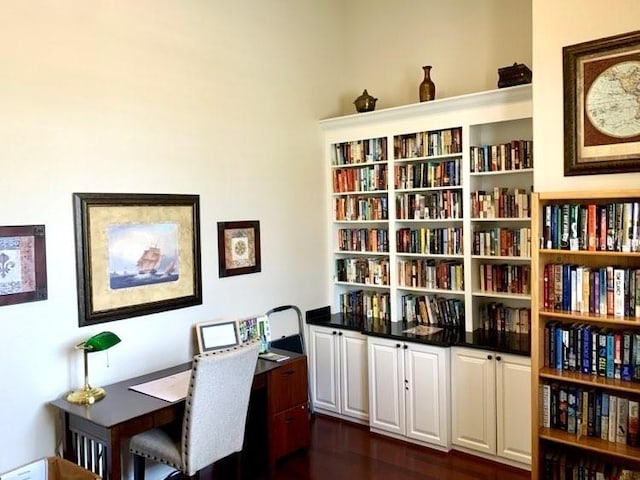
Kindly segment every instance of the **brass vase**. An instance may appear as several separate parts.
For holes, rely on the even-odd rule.
[[[435,85],[431,78],[430,74],[432,66],[423,66],[424,76],[423,80],[419,86],[419,96],[420,102],[429,101],[435,99]]]

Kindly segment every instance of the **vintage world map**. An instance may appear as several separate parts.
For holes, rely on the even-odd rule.
[[[640,134],[640,61],[626,61],[613,65],[596,77],[588,91],[585,100],[585,110],[590,121],[595,128],[606,135],[618,138],[627,138]]]

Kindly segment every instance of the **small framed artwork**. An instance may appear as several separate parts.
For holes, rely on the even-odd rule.
[[[219,276],[223,277],[260,272],[261,268],[260,243],[260,230],[259,221],[234,221],[232,222],[218,222],[218,244],[219,266]]]
[[[195,324],[198,348],[199,353],[207,352],[232,347],[240,343],[236,321],[212,321]]]
[[[47,299],[47,283],[46,260],[45,225],[29,225],[27,226],[0,226],[0,306]]]
[[[563,47],[564,127],[564,176],[633,172],[640,171],[640,31],[623,34]]]
[[[88,325],[202,304],[200,250],[199,195],[93,193],[74,193],[74,205],[79,327]]]

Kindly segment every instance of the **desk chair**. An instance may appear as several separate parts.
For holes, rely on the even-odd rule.
[[[168,430],[157,428],[133,436],[130,441],[130,451],[133,455],[134,480],[144,480],[146,458],[175,468],[190,478],[196,479],[200,470],[231,454],[242,450],[249,400],[260,344],[256,341],[224,350],[196,355],[193,360],[191,379],[188,390],[182,427],[173,434]]]

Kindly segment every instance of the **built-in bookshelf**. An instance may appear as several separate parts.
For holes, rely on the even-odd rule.
[[[533,478],[552,478],[555,472],[601,473],[610,478],[619,478],[625,470],[640,472],[640,432],[638,426],[640,393],[640,190],[584,192],[534,193],[532,204],[532,238],[536,239],[533,246],[532,276],[533,280],[532,301],[532,392]]]
[[[330,221],[332,311],[382,318],[395,322],[403,320],[461,326],[466,332],[483,328],[494,331],[526,333],[530,322],[530,218],[529,209],[533,163],[531,84],[322,121],[330,170],[329,183],[331,194]]]
[[[481,329],[490,334],[514,333],[528,336],[530,329],[531,269],[530,264],[531,250],[530,199],[532,189],[534,161],[531,117],[475,125],[470,128],[471,143],[470,150],[470,214],[471,254],[470,267],[472,275],[470,310],[474,319],[474,329]]]

